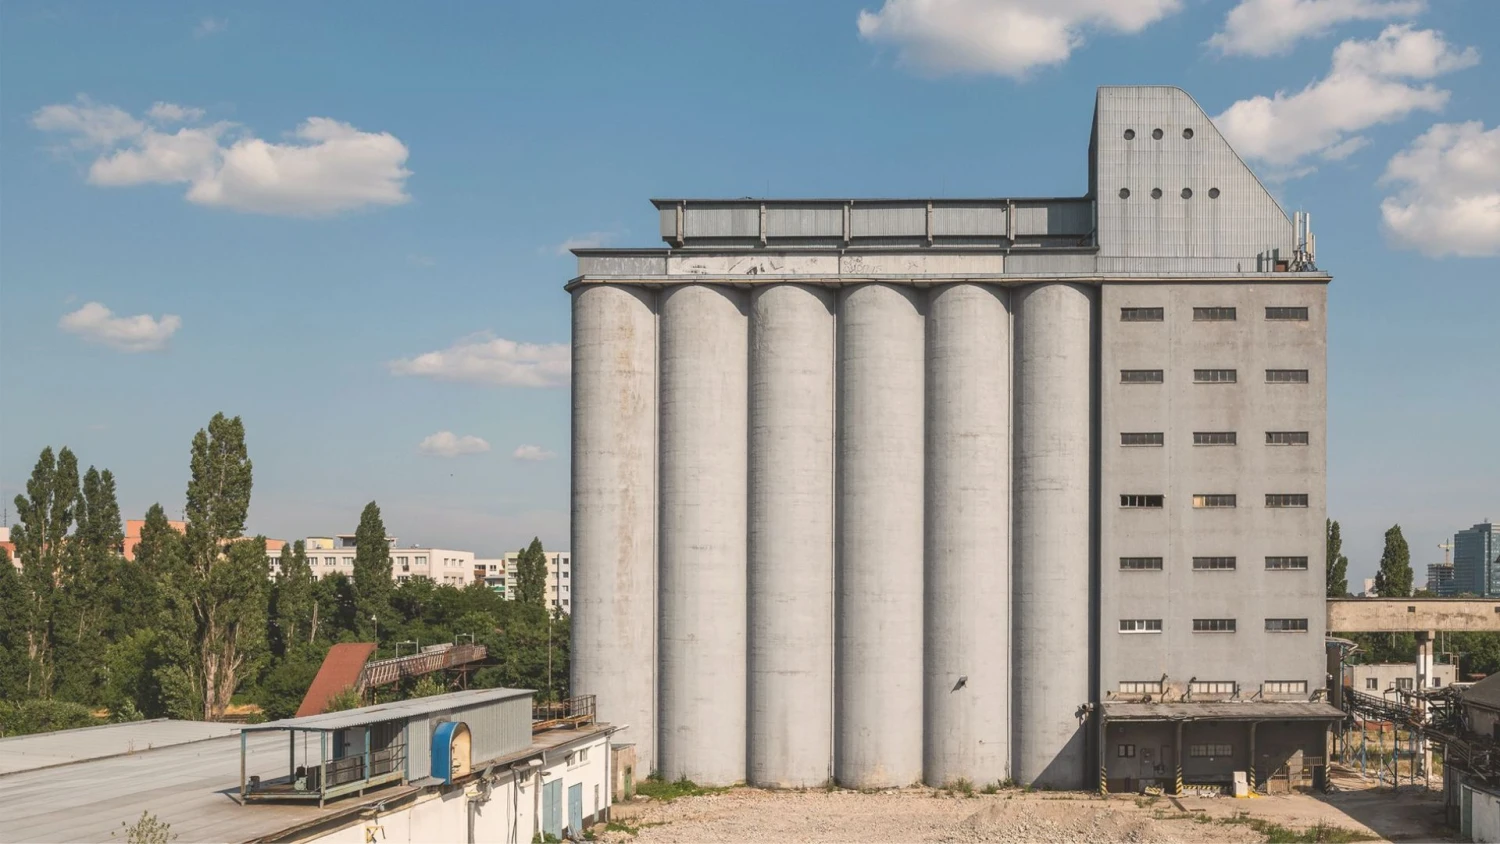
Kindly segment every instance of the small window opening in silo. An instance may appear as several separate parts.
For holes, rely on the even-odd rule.
[[[1153,129],[1152,135],[1153,139],[1159,140],[1163,138],[1164,134],[1160,128]]]
[[[1182,132],[1182,137],[1185,139],[1192,139],[1194,135],[1194,131],[1190,128],[1185,128]]]
[[[1128,199],[1130,195],[1130,192],[1128,188],[1121,188],[1119,192],[1119,197],[1122,199]]]
[[[1210,189],[1208,194],[1211,199],[1217,199],[1220,195],[1220,190],[1215,187]]]
[[[1123,135],[1124,139],[1129,140],[1133,140],[1136,135],[1135,131],[1132,129],[1125,129]]]
[[[1193,191],[1189,188],[1183,188],[1181,192],[1181,197],[1184,199],[1190,199],[1193,195]]]
[[[1154,188],[1151,192],[1151,197],[1154,199],[1160,199],[1164,193],[1158,188]]]

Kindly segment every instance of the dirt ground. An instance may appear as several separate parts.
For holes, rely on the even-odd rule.
[[[1266,842],[1267,834],[1246,821],[1256,819],[1298,831],[1324,824],[1379,841],[1447,841],[1452,831],[1443,829],[1440,794],[1418,788],[1338,791],[1327,795],[1296,794],[1250,798],[1148,798],[1116,794],[1107,799],[1084,793],[1005,790],[995,794],[957,795],[925,788],[864,793],[848,791],[775,792],[737,787],[724,793],[680,798],[669,803],[642,799],[612,808],[612,830],[599,832],[600,841],[627,842],[863,842]]]

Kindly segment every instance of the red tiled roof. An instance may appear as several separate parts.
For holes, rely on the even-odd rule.
[[[331,647],[296,713],[296,717],[319,714],[323,713],[331,699],[346,688],[353,687],[357,688],[361,672],[376,648],[376,643],[340,643]]]

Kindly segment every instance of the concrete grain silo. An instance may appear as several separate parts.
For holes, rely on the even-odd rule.
[[[879,787],[1007,780],[1064,788],[1167,786],[1185,773],[1205,782],[1294,747],[1321,756],[1312,728],[1339,716],[1314,699],[1322,678],[1322,581],[1306,561],[1320,558],[1323,526],[1326,285],[1305,224],[1293,225],[1192,99],[1174,87],[1106,87],[1097,95],[1084,195],[1040,198],[655,200],[667,249],[581,249],[573,291],[573,694],[595,694],[600,718],[627,727],[616,739],[636,744],[637,771],[719,785]]]

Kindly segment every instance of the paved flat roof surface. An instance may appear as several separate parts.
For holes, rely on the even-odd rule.
[[[0,775],[92,759],[136,752],[233,735],[239,728],[238,724],[154,719],[30,735],[0,738]],[[4,789],[4,780],[0,780],[0,789]]]
[[[1324,701],[1277,701],[1140,703],[1111,701],[1102,703],[1105,718],[1110,721],[1189,720],[1333,720],[1345,718],[1346,713]]]

